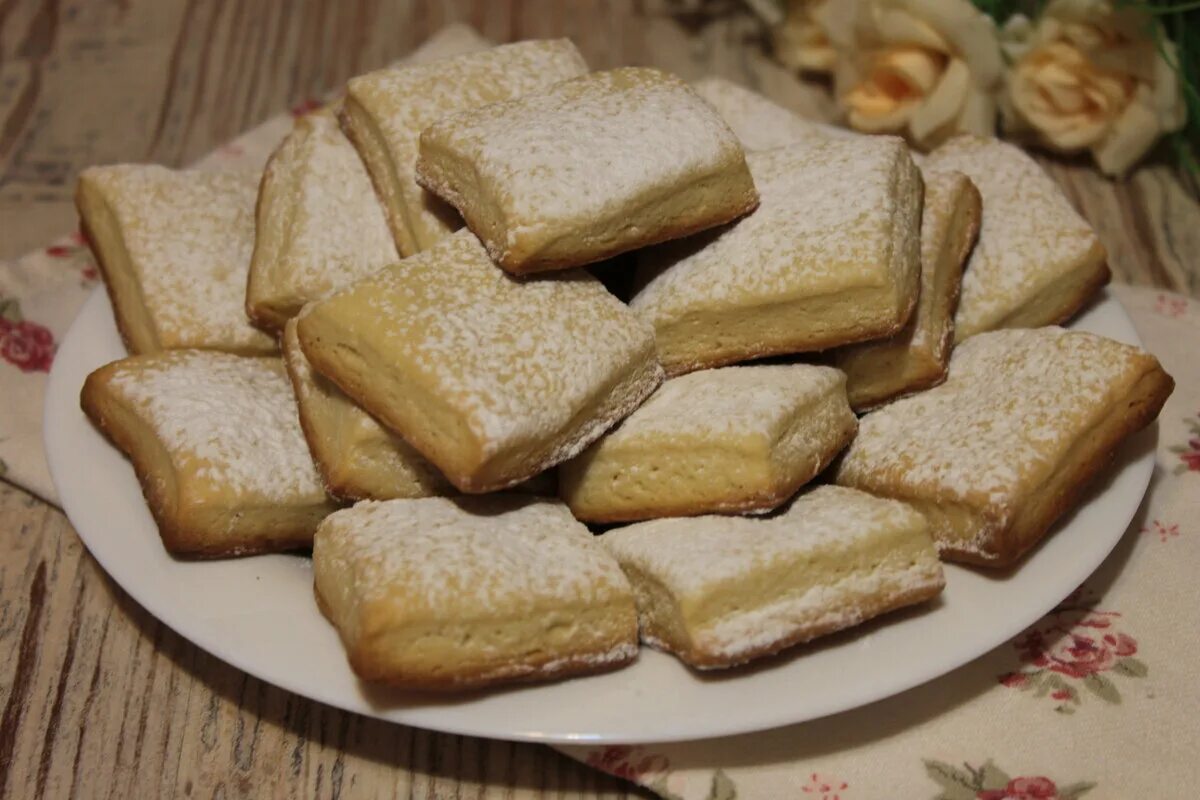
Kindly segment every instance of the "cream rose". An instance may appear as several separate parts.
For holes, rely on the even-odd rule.
[[[831,35],[831,30],[845,27],[841,21],[847,8],[853,5],[852,0],[788,0],[786,15],[774,32],[774,44],[776,55],[783,64],[799,71],[811,73],[832,73],[836,64],[837,50]]]
[[[1005,131],[1017,138],[1025,138],[1062,152],[1090,151],[1101,170],[1111,176],[1125,173],[1165,134],[1179,129],[1185,122],[1186,110],[1178,77],[1153,41],[1149,26],[1154,23],[1135,8],[1116,9],[1109,0],[1051,0],[1034,26],[1022,17],[1013,17],[1005,27],[1005,51],[1013,61],[1007,76],[1001,107]],[[1175,58],[1171,43],[1164,43],[1168,57]]]
[[[858,0],[849,31],[833,31],[830,38],[847,44],[840,48],[835,73],[835,90],[849,126],[864,132],[901,134],[919,149],[929,149],[958,133],[971,133],[986,136],[995,134],[996,100],[1002,77],[1002,60],[994,22],[967,0]]]

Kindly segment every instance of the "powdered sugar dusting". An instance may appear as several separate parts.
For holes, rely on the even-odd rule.
[[[628,583],[616,562],[560,502],[507,495],[465,498],[435,498],[362,502],[326,517],[316,535],[324,556],[348,561],[364,602],[400,590],[414,607],[435,609],[449,605],[464,609],[465,614],[488,614],[502,608],[515,616],[550,604],[599,604],[630,593]]]
[[[854,138],[862,135],[844,129],[808,120],[761,95],[722,78],[708,77],[694,83],[693,87],[726,121],[747,151],[769,150],[806,141],[817,142],[829,138]]]
[[[365,109],[382,131],[405,204],[417,229],[447,233],[453,230],[444,217],[427,207],[425,191],[415,182],[415,165],[418,155],[418,138],[422,130],[446,115],[543,89],[557,82],[586,73],[587,67],[577,49],[568,39],[521,42],[417,65],[397,65],[349,80],[347,91]]]
[[[250,358],[216,352],[181,350],[119,361],[110,386],[144,418],[176,463],[195,469],[198,476],[239,497],[258,497],[282,503],[325,496],[299,424],[294,396],[280,360],[268,358]]]
[[[762,571],[778,564],[797,563],[841,553],[854,568],[843,577],[796,594],[783,587],[759,606],[738,608],[713,620],[695,620],[692,633],[696,647],[712,655],[734,657],[767,647],[794,636],[796,631],[830,625],[843,629],[863,619],[858,604],[863,596],[909,596],[942,585],[942,574],[923,518],[909,506],[840,487],[822,486],[800,497],[782,514],[768,518],[710,517],[656,520],[611,531],[600,538],[622,564],[646,574],[667,591],[679,606],[697,607],[729,587],[757,579]],[[915,559],[895,557],[886,551],[880,560],[863,564],[857,554],[899,531],[924,539],[924,552]]]
[[[747,517],[711,516],[659,519],[620,528],[601,535],[600,540],[622,563],[629,562],[663,583],[676,596],[697,596],[775,562],[831,546],[848,551],[898,527],[923,530],[926,524],[920,514],[905,504],[837,486],[821,486],[799,497],[785,512],[769,517]]]
[[[588,274],[577,270],[539,279],[517,280],[495,267],[476,237],[465,230],[329,298],[330,308],[370,314],[378,338],[373,347],[399,360],[402,368],[415,370],[442,397],[453,403],[489,454],[523,443],[542,440],[566,428],[599,391],[611,391],[611,381],[639,370],[643,377],[631,401],[637,404],[661,381],[662,371],[654,357],[654,332]],[[587,427],[557,459],[568,458],[601,433]]]
[[[293,194],[280,200],[293,206],[292,224],[286,232],[279,266],[280,287],[304,299],[316,299],[400,259],[399,254],[361,159],[330,113],[317,113],[301,118],[291,136],[296,146],[282,145],[294,160],[289,163],[272,162],[272,170],[294,169],[298,171],[297,180],[290,184]]]
[[[796,411],[810,405],[845,384],[845,376],[834,368],[805,365],[757,365],[731,367],[693,372],[667,381],[607,438],[614,445],[646,437],[697,436],[713,435],[761,436],[772,442],[776,439]]]
[[[762,201],[757,211],[718,232],[644,252],[638,278],[646,283],[629,304],[639,314],[657,325],[673,322],[694,311],[716,307],[770,304],[857,287],[901,283],[903,268],[915,261],[918,237],[916,192],[904,190],[912,187],[915,171],[903,142],[890,136],[804,143],[750,155],[747,159]]]
[[[1088,333],[1049,327],[1029,330],[1008,330],[976,335],[956,348],[951,358],[948,379],[942,386],[894,403],[865,416],[836,476],[839,483],[897,496],[918,498],[941,504],[965,504],[988,511],[1001,523],[1017,510],[1013,504],[1042,483],[1054,469],[1070,445],[1089,428],[1144,367],[1146,356],[1138,349]]]
[[[656,187],[677,185],[690,176],[712,174],[731,162],[741,163],[741,147],[723,120],[679,78],[655,69],[629,67],[585,75],[543,91],[447,117],[422,133],[422,148],[433,143],[470,163],[507,222],[508,246],[512,247],[519,232],[533,235],[574,221],[609,218],[620,213],[630,202]]]
[[[984,206],[978,241],[963,277],[961,299],[956,319],[959,338],[997,327],[1003,319],[1036,298],[1049,284],[1077,266],[1098,243],[1090,225],[1075,211],[1058,186],[1033,159],[1016,146],[993,139],[962,136],[945,143],[927,157],[928,170],[956,170],[967,175],[979,189]]]
[[[255,234],[254,210],[259,180],[259,173],[246,171],[177,171],[154,165],[124,164],[90,168],[86,174],[101,190],[114,211],[142,289],[144,301],[161,340],[173,347],[248,348],[269,351],[274,343],[270,336],[249,325],[244,309],[246,283]]]

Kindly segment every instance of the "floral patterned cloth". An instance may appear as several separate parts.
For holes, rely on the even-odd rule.
[[[956,800],[1067,800],[1071,798],[1185,798],[1200,794],[1195,758],[1200,746],[1200,590],[1200,364],[1194,351],[1200,340],[1200,303],[1176,294],[1114,286],[1147,346],[1175,378],[1178,386],[1159,419],[1158,467],[1145,502],[1125,538],[1102,567],[1055,610],[1012,641],[947,676],[870,706],[797,726],[733,738],[663,746],[565,747],[563,753],[676,800],[747,798],[810,800],[875,800],[909,798]],[[55,504],[57,500],[41,448],[42,399],[55,348],[99,277],[81,235],[75,233],[0,268],[0,476]],[[200,161],[198,168],[259,167],[291,125],[286,113],[267,122]],[[306,103],[293,113],[309,111],[316,103]]]

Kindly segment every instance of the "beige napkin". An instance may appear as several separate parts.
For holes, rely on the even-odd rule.
[[[1116,551],[1068,602],[1025,634],[943,678],[871,706],[798,726],[733,738],[667,746],[561,747],[566,754],[671,798],[793,798],[797,800],[861,800],[921,798],[956,800],[1048,800],[1072,798],[1180,798],[1200,796],[1200,775],[1193,763],[1200,743],[1200,598],[1196,575],[1200,553],[1200,303],[1175,294],[1117,286],[1116,295],[1128,309],[1148,349],[1157,354],[1179,384],[1159,420],[1158,469],[1143,507]],[[57,504],[41,446],[42,402],[55,347],[97,281],[96,268],[78,233],[0,267],[0,476]],[[292,124],[286,113],[241,136],[199,162],[197,168],[260,167]],[[434,36],[414,57],[427,59],[480,46],[472,30],[455,25]]]

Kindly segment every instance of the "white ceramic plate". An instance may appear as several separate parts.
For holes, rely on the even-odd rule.
[[[657,742],[724,736],[801,722],[873,702],[942,675],[1014,636],[1069,594],[1101,563],[1123,534],[1140,503],[1152,472],[1154,433],[1145,432],[1127,445],[1084,503],[1017,571],[995,575],[947,565],[948,585],[941,599],[925,608],[900,613],[747,670],[706,677],[689,671],[671,657],[646,648],[631,667],[601,676],[452,698],[380,691],[355,680],[338,639],[313,602],[310,561],[301,556],[279,555],[206,562],[179,561],[165,553],[129,463],[96,431],[79,409],[78,396],[85,376],[96,367],[125,355],[104,292],[94,292],[61,344],[49,382],[45,419],[45,442],[51,471],[69,518],[94,557],[135,600],[177,632],[237,668],[296,693],[343,709],[424,728],[497,738],[559,742]],[[1107,296],[1074,325],[1130,343],[1139,342],[1127,315],[1115,300]]]

